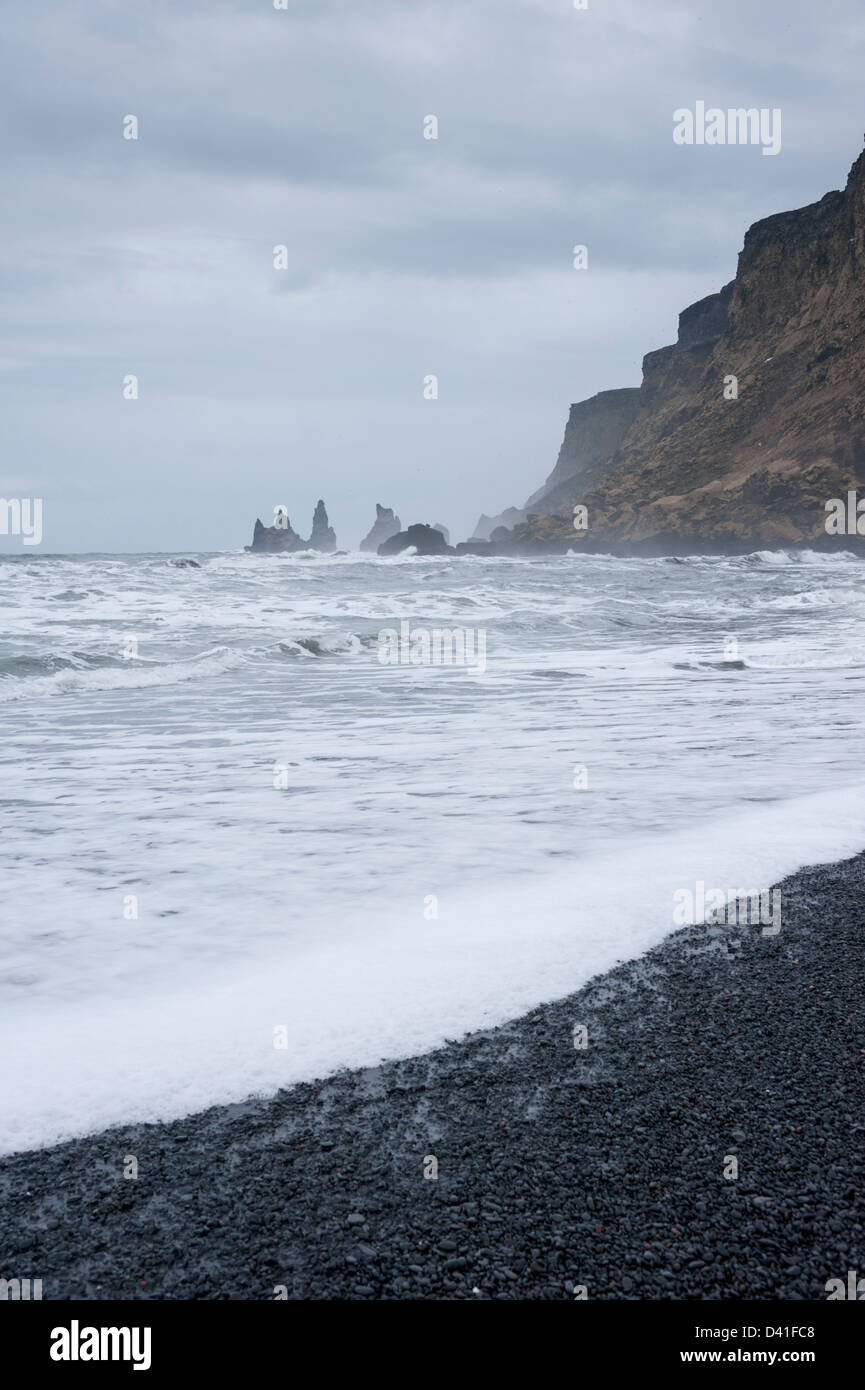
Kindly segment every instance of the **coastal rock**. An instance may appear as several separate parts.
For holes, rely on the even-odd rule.
[[[306,541],[292,529],[287,512],[278,508],[273,526],[265,527],[260,519],[256,519],[252,544],[245,549],[250,552],[279,553],[292,553],[310,550],[331,554],[337,550],[336,536],[329,523],[324,501],[319,500],[315,509],[311,537]]]
[[[496,516],[490,517],[485,514],[481,514],[470,540],[474,542],[485,542],[490,540],[493,530],[503,527],[509,530],[527,519],[527,512],[523,509],[511,507]]]
[[[502,517],[501,525],[512,527],[526,521],[530,513],[541,514],[547,513],[601,481],[609,466],[609,461],[618,448],[636,416],[640,397],[640,388],[623,388],[599,393],[587,400],[572,405],[555,468],[541,487],[526,500],[521,519],[510,523]]]
[[[308,545],[309,549],[325,553],[333,553],[337,548],[337,542],[334,530],[330,527],[327,512],[323,500],[319,499],[314,512],[312,531]]]
[[[851,491],[865,493],[865,153],[853,165],[846,187],[804,208],[767,217],[748,230],[734,281],[682,311],[676,343],[645,355],[640,389],[606,393],[572,407],[557,467],[526,507],[536,513],[514,527],[506,544],[513,551],[607,550],[628,554],[740,553],[768,547],[865,550],[865,536],[826,534],[826,503]],[[587,507],[588,529],[574,529],[574,505]]]
[[[401,531],[402,527],[400,519],[391,508],[386,508],[376,503],[376,519],[368,534],[360,543],[359,550],[378,554],[378,547],[383,543]]]
[[[307,544],[291,527],[287,513],[281,513],[279,524],[266,528],[260,520],[256,518],[252,544],[245,549],[250,552],[269,553],[302,551],[307,548]]]
[[[440,531],[426,524],[413,524],[406,530],[391,537],[378,547],[378,555],[383,556],[395,555],[413,546],[419,555],[454,554],[454,550],[448,545]]]
[[[433,529],[441,533],[447,545],[450,545],[450,534],[449,529],[440,522],[433,523]]]
[[[522,508],[510,507],[493,518],[482,514],[471,540],[494,540],[496,532],[508,532],[528,522],[532,515],[544,515],[553,511],[565,501],[597,484],[609,469],[611,459],[635,417],[640,398],[640,389],[635,387],[601,392],[587,400],[572,405],[555,467],[542,486],[529,497]]]

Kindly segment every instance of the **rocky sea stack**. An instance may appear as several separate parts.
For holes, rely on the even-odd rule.
[[[318,500],[313,517],[312,534],[307,542],[292,529],[287,511],[283,508],[276,508],[274,525],[266,528],[260,520],[256,518],[252,544],[245,548],[248,552],[263,553],[290,553],[309,550],[332,554],[338,548],[334,530],[330,526],[324,501]]]
[[[394,511],[376,504],[376,521],[359,548],[387,557],[412,547],[420,554],[512,555],[587,550],[629,555],[734,554],[772,547],[865,551],[865,152],[852,166],[846,187],[805,208],[768,217],[748,229],[734,280],[681,312],[677,341],[644,356],[641,386],[604,391],[571,407],[556,466],[523,506],[480,518],[471,540],[452,548],[446,527],[415,524],[404,531]],[[270,528],[257,521],[251,550],[287,552],[309,549],[332,554],[338,546],[323,503],[318,501],[309,542],[295,534],[284,512]]]
[[[292,552],[306,549],[306,544],[292,528],[287,513],[278,513],[277,524],[266,528],[258,517],[255,522],[252,544],[245,549],[251,552]]]
[[[323,500],[319,499],[314,512],[312,533],[309,542],[309,549],[325,553],[332,553],[338,548],[334,530],[329,524],[328,516]]]
[[[438,555],[455,553],[454,549],[448,545],[441,532],[426,524],[413,524],[405,531],[394,535],[378,547],[378,555],[383,556],[391,556],[413,547],[419,555]]]
[[[360,543],[359,550],[366,552],[378,553],[378,548],[381,544],[400,532],[403,525],[392,509],[384,507],[376,503],[376,519],[368,534]]]

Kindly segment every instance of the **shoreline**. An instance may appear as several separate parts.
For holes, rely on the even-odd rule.
[[[132,1125],[0,1159],[1,1276],[43,1279],[43,1299],[272,1299],[283,1285],[288,1299],[572,1299],[582,1285],[589,1299],[826,1299],[825,1281],[865,1269],[865,953],[864,854],[836,864],[803,870],[783,881],[784,923],[776,938],[752,928],[689,926],[562,1000],[425,1055],[301,1084],[268,1099],[221,1106],[168,1123]],[[574,1025],[587,1027],[588,1046],[574,1048]],[[138,1159],[138,1179],[122,1177],[129,1156]],[[738,1159],[738,1178],[723,1178],[731,1155]],[[429,1158],[437,1159],[438,1178],[423,1177]]]

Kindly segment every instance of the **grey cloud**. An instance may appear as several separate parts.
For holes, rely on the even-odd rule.
[[[0,77],[5,190],[0,282],[4,303],[0,364],[10,477],[36,477],[49,492],[49,544],[58,549],[240,546],[256,511],[283,499],[302,517],[322,490],[342,538],[355,541],[368,527],[375,499],[467,531],[478,513],[522,500],[551,468],[571,399],[638,380],[641,354],[672,339],[679,309],[732,276],[745,229],[755,219],[817,198],[842,181],[863,140],[859,107],[865,22],[858,0],[733,0],[710,8],[678,0],[619,0],[576,13],[562,0],[439,0],[409,5],[389,0],[295,0],[281,13],[259,0],[199,0],[138,6],[115,0],[74,7],[18,7],[7,13]],[[693,150],[672,145],[672,110],[700,99],[724,105],[782,106],[785,149],[774,161],[751,149]],[[428,370],[441,373],[440,401],[424,404],[418,383]],[[123,403],[118,384],[132,370],[142,376],[141,400]],[[131,112],[142,120],[138,142],[123,141],[120,119]],[[573,244],[590,246],[590,272],[569,268]],[[440,140],[423,141],[422,118],[438,115]],[[272,247],[289,247],[289,271],[273,271]]]

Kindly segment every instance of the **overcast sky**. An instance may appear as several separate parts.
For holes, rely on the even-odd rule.
[[[865,4],[858,0],[591,0],[585,12],[564,0],[289,0],[285,11],[264,0],[89,0],[5,7],[0,79],[3,131],[0,496],[44,498],[44,551],[233,549],[250,541],[254,519],[285,503],[294,528],[308,535],[315,499],[324,497],[341,545],[354,546],[373,520],[376,501],[395,507],[403,521],[443,521],[461,539],[480,514],[523,502],[553,468],[571,401],[639,381],[642,354],[675,339],[678,311],[732,279],[746,227],[763,216],[814,201],[844,183],[865,132]],[[755,147],[675,146],[673,110],[696,104],[782,108],[783,148],[775,159]],[[572,268],[573,245],[589,246],[589,270]],[[288,270],[274,270],[273,246],[288,247]],[[438,376],[438,400],[423,399],[425,375]],[[122,398],[127,375],[139,377],[139,399]],[[425,116],[437,116],[439,140],[423,139]],[[123,139],[125,116],[138,117],[139,139]],[[0,549],[22,551],[21,540],[0,538]]]

